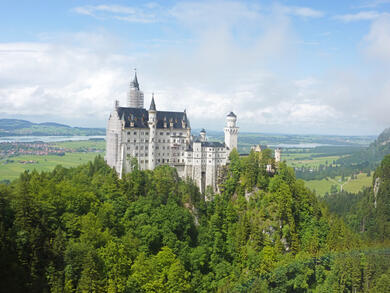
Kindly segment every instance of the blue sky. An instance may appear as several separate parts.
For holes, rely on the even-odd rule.
[[[0,118],[21,118],[36,121],[54,121],[80,126],[104,126],[115,99],[124,104],[133,68],[137,68],[147,107],[152,93],[155,92],[157,108],[163,110],[187,110],[194,128],[222,129],[225,114],[231,110],[237,113],[241,131],[295,133],[352,134],[377,134],[390,123],[390,0],[358,1],[4,1],[0,3]]]

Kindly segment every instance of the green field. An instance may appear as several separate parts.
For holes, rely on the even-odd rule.
[[[346,192],[356,193],[363,189],[364,187],[368,187],[372,185],[372,176],[367,176],[367,174],[366,173],[362,173],[357,175],[357,179],[351,180],[344,184],[346,185],[343,186],[343,190],[348,191]]]
[[[62,147],[75,150],[81,150],[89,148],[93,148],[95,149],[104,151],[105,150],[105,146],[106,144],[104,140],[90,140],[86,141],[74,141],[58,142],[53,144],[60,147]]]
[[[341,177],[339,176],[333,179],[332,178],[328,178],[320,180],[311,180],[305,181],[305,185],[310,189],[315,191],[317,195],[322,196],[326,193],[330,193],[332,185],[336,185],[339,192],[342,186],[344,191],[352,193],[356,193],[363,189],[364,187],[368,187],[372,185],[372,176],[368,176],[365,172],[357,175],[357,179],[351,179],[348,177],[343,181],[341,181]]]
[[[74,167],[92,160],[98,155],[104,156],[105,146],[105,140],[89,140],[87,141],[69,141],[52,143],[56,146],[72,150],[71,152],[66,152],[64,156],[50,155],[23,155],[5,158],[0,159],[0,181],[5,180],[12,180],[19,177],[20,174],[26,170],[48,171],[53,170],[55,166],[60,165],[64,167]],[[28,163],[24,164],[20,161],[34,161],[34,163]],[[7,159],[14,161],[7,163]]]
[[[332,163],[341,157],[342,156],[328,156],[314,157],[310,157],[309,158],[307,154],[287,154],[283,155],[282,153],[283,158],[289,166],[294,167],[318,167],[321,165],[331,165],[336,166],[336,165]]]
[[[321,179],[323,180],[315,180],[305,181],[305,186],[309,188],[311,190],[315,191],[316,195],[321,196],[325,195],[326,192],[330,193],[331,187],[333,185],[335,185],[335,183],[331,181],[326,179]]]

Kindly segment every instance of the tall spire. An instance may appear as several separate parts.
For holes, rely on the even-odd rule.
[[[154,100],[154,93],[152,93],[152,98],[150,106],[149,111],[156,111],[155,101]]]
[[[134,70],[134,78],[132,82],[132,83],[136,89],[137,88],[139,91],[139,85],[137,77],[137,72],[135,67]]]

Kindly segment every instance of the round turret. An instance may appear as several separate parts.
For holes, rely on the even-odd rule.
[[[236,127],[237,116],[232,112],[230,112],[227,116],[226,120],[227,124],[227,127]]]
[[[206,141],[206,132],[204,128],[200,131],[200,139],[202,142]]]

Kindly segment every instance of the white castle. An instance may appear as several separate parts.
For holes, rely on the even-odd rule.
[[[153,94],[149,110],[144,109],[144,95],[140,89],[136,72],[134,78],[130,83],[130,89],[127,102],[127,107],[120,107],[119,102],[115,100],[115,106],[109,117],[106,134],[106,154],[105,159],[108,165],[115,168],[121,178],[124,173],[131,172],[133,168],[132,163],[136,160],[141,170],[153,170],[156,166],[164,164],[175,167],[180,177],[185,178],[191,178],[198,186],[203,193],[209,185],[214,191],[218,190],[217,179],[221,168],[227,164],[229,155],[232,149],[237,148],[238,127],[236,126],[237,118],[233,111],[226,116],[226,125],[224,129],[225,143],[207,141],[206,132],[203,128],[199,137],[194,137],[191,133],[190,123],[185,110],[183,112],[157,111]]]

